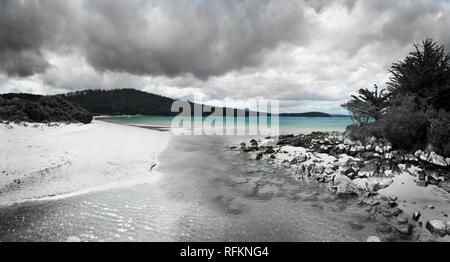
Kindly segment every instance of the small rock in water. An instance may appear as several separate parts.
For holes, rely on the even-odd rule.
[[[66,241],[67,242],[81,242],[81,239],[75,236],[71,236],[67,238]]]
[[[349,198],[358,196],[358,189],[356,185],[352,183],[343,183],[345,184],[340,184],[337,188],[336,192],[336,196],[339,198]]]
[[[443,221],[435,219],[433,220],[431,220],[427,221],[426,226],[427,229],[433,234],[443,237],[446,235],[446,225]]]
[[[367,242],[381,242],[380,238],[376,236],[371,236],[367,238]]]

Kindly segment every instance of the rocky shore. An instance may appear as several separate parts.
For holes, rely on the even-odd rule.
[[[445,199],[444,206],[450,206],[450,158],[445,158],[433,152],[419,151],[412,153],[393,150],[388,142],[373,138],[367,146],[347,138],[342,132],[313,132],[305,135],[286,135],[242,142],[238,149],[244,154],[249,154],[252,159],[283,167],[291,171],[294,177],[301,180],[315,180],[321,183],[326,183],[337,199],[357,199],[359,205],[368,211],[368,219],[372,219],[378,222],[377,231],[381,234],[390,234],[393,240],[397,239],[413,241],[420,240],[424,232],[431,236],[431,240],[444,241],[448,240],[450,235],[450,222],[447,218],[447,210],[440,210],[442,216],[435,218],[431,216],[437,212],[429,213],[424,221],[422,213],[428,211],[417,208],[413,211],[402,208],[402,200],[397,197],[395,193],[387,195],[381,192],[387,191],[397,177],[404,176],[412,177],[415,183],[412,187],[432,187],[440,193]],[[433,205],[428,205],[422,209],[437,211]],[[371,236],[367,241],[379,241],[378,236]]]

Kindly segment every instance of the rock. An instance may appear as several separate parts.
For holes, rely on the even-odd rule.
[[[241,142],[240,145],[241,148],[246,147],[246,143],[245,142]]]
[[[397,201],[398,199],[399,198],[395,196],[391,196],[390,195],[389,200],[393,201]]]
[[[444,237],[446,234],[446,225],[443,221],[435,219],[433,220],[431,220],[427,221],[426,225],[426,229],[428,229],[432,234],[442,236],[440,237]]]
[[[357,178],[352,181],[352,183],[353,183],[357,186],[359,190],[363,191],[367,191],[369,190],[368,181],[366,178]]]
[[[414,212],[412,216],[412,219],[417,222],[421,216],[421,215],[420,211],[416,211],[418,212]]]
[[[324,171],[327,175],[330,175],[334,173],[334,170],[329,166],[327,166]]]
[[[336,191],[336,196],[339,198],[344,198],[342,199],[354,197],[358,196],[358,188],[352,183],[346,183],[342,184],[339,184]]]
[[[393,179],[391,178],[386,178],[382,179],[379,183],[379,185],[381,189],[385,188],[389,186],[393,183]]]
[[[398,216],[397,219],[397,223],[401,225],[406,224],[409,222],[407,217],[402,216]]]
[[[157,164],[158,163],[152,162],[151,161],[149,170],[152,171],[153,169]]]
[[[430,185],[440,185],[438,184],[442,181],[440,179],[435,177],[436,176],[428,176],[427,175],[426,180]]]
[[[275,153],[275,150],[271,147],[267,148],[264,152],[264,154],[271,154]]]
[[[450,158],[446,158],[445,160],[448,166],[450,166]]]
[[[351,179],[353,179],[356,175],[355,170],[354,172],[353,168],[350,168],[346,169],[343,173],[343,174]]]
[[[439,155],[434,152],[431,152],[428,157],[427,161],[436,165],[443,166],[445,166],[444,167],[448,165],[444,158],[444,157]]]
[[[352,182],[351,179],[346,176],[342,175],[335,175],[333,180],[333,184],[336,185],[344,184],[348,183],[351,183]]]
[[[432,209],[434,209],[436,207],[432,205],[428,205],[427,208]]]
[[[261,160],[263,156],[263,153],[262,152],[258,152],[252,155],[252,159],[257,160]]]
[[[383,154],[384,153],[382,148],[377,145],[375,148],[375,152],[381,154]]]
[[[351,170],[352,169],[354,173],[358,173],[358,172],[360,169],[360,167],[355,163],[354,162],[351,166]]]
[[[314,172],[317,174],[321,174],[323,173],[325,168],[324,167],[323,165],[317,165],[316,167],[315,165]]]
[[[376,236],[371,236],[367,238],[367,242],[381,242],[380,238]]]
[[[378,182],[374,180],[369,180],[368,183],[368,191],[371,192],[375,192],[379,190],[380,188],[381,190],[381,188]]]
[[[388,206],[392,208],[396,207],[398,205],[396,201],[393,201],[389,200],[388,202]]]
[[[423,180],[417,180],[416,182],[417,186],[424,187],[428,186],[427,185],[427,182]]]
[[[447,221],[445,222],[446,226],[446,231],[447,235],[450,235],[450,221]]]
[[[401,234],[406,235],[411,235],[413,231],[413,228],[414,226],[410,224],[404,224],[400,225],[394,226],[397,231]]]

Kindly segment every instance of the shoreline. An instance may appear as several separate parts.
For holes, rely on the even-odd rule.
[[[95,119],[92,123],[86,125],[76,124],[38,124],[32,123],[10,124],[0,124],[0,143],[4,146],[0,152],[0,207],[5,207],[26,202],[63,198],[118,187],[153,182],[158,175],[152,170],[158,162],[158,155],[167,147],[172,136],[171,132],[162,132],[107,122]],[[21,155],[16,154],[21,151]]]
[[[363,146],[346,138],[342,132],[314,132],[309,134],[285,135],[241,142],[240,146],[229,146],[230,150],[236,150],[248,155],[255,161],[265,161],[269,164],[282,167],[291,172],[291,176],[300,180],[314,180],[327,186],[337,199],[345,200],[350,199],[357,199],[359,206],[368,212],[368,219],[380,222],[380,234],[391,232],[396,236],[392,239],[398,239],[410,241],[441,241],[450,242],[449,228],[450,200],[448,162],[438,161],[438,155],[430,153],[426,157],[423,151],[416,152],[415,156],[410,154],[403,155],[391,149],[389,145],[375,144]],[[438,220],[448,225],[443,228],[444,235],[437,234],[436,228],[430,230],[428,221]],[[419,217],[413,218],[415,212],[419,212]]]

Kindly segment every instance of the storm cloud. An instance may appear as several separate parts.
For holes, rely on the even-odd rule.
[[[220,104],[229,101],[245,104],[245,99],[261,97],[279,99],[285,111],[324,110],[330,112],[342,112],[338,105],[358,89],[369,87],[376,83],[382,87],[387,79],[387,70],[392,63],[404,57],[415,44],[430,36],[450,49],[450,2],[443,0],[394,1],[380,0],[337,0],[333,1],[311,0],[163,0],[69,0],[65,1],[43,0],[0,0],[0,93],[11,92],[57,93],[81,89],[130,87],[179,98],[187,98],[195,94],[214,104]]]

